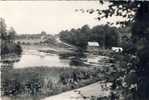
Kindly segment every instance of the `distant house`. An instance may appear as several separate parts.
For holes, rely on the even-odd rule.
[[[98,51],[100,46],[98,42],[88,42],[87,51],[92,52]]]
[[[122,52],[123,50],[123,48],[121,47],[112,47],[112,51],[117,52]]]

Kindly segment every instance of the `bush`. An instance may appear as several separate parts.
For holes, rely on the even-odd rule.
[[[15,53],[19,55],[22,53],[22,49],[20,45],[18,43],[15,48]]]
[[[4,55],[13,54],[20,55],[22,53],[22,49],[20,45],[21,44],[9,43],[3,43],[1,46],[1,55],[3,56]]]

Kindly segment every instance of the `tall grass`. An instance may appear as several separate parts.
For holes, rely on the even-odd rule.
[[[87,68],[83,67],[79,68],[60,68],[52,67],[54,68],[42,67],[33,67],[35,68],[16,69],[9,70],[5,71],[2,71],[2,95],[5,96],[47,96],[54,95],[58,93],[60,93],[64,91],[80,87],[97,81],[98,80],[102,79],[101,78],[100,74],[101,74],[99,69],[91,68]]]

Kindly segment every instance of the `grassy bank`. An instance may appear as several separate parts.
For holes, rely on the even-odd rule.
[[[94,68],[84,68],[86,67],[78,68],[58,68],[52,67],[54,68],[42,67],[33,67],[35,68],[16,69],[9,70],[5,71],[2,72],[2,95],[5,96],[37,96],[44,97],[57,94],[65,91],[81,87],[97,81],[103,78],[103,76],[100,72],[100,69]]]

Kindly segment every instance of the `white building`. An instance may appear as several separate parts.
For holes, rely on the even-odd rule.
[[[112,47],[112,50],[115,52],[122,52],[123,50],[123,48],[121,47]]]
[[[99,43],[97,42],[88,42],[88,46],[93,47],[99,47]]]
[[[98,51],[100,46],[98,42],[88,42],[88,44],[87,51],[91,52],[94,51],[92,52]]]

